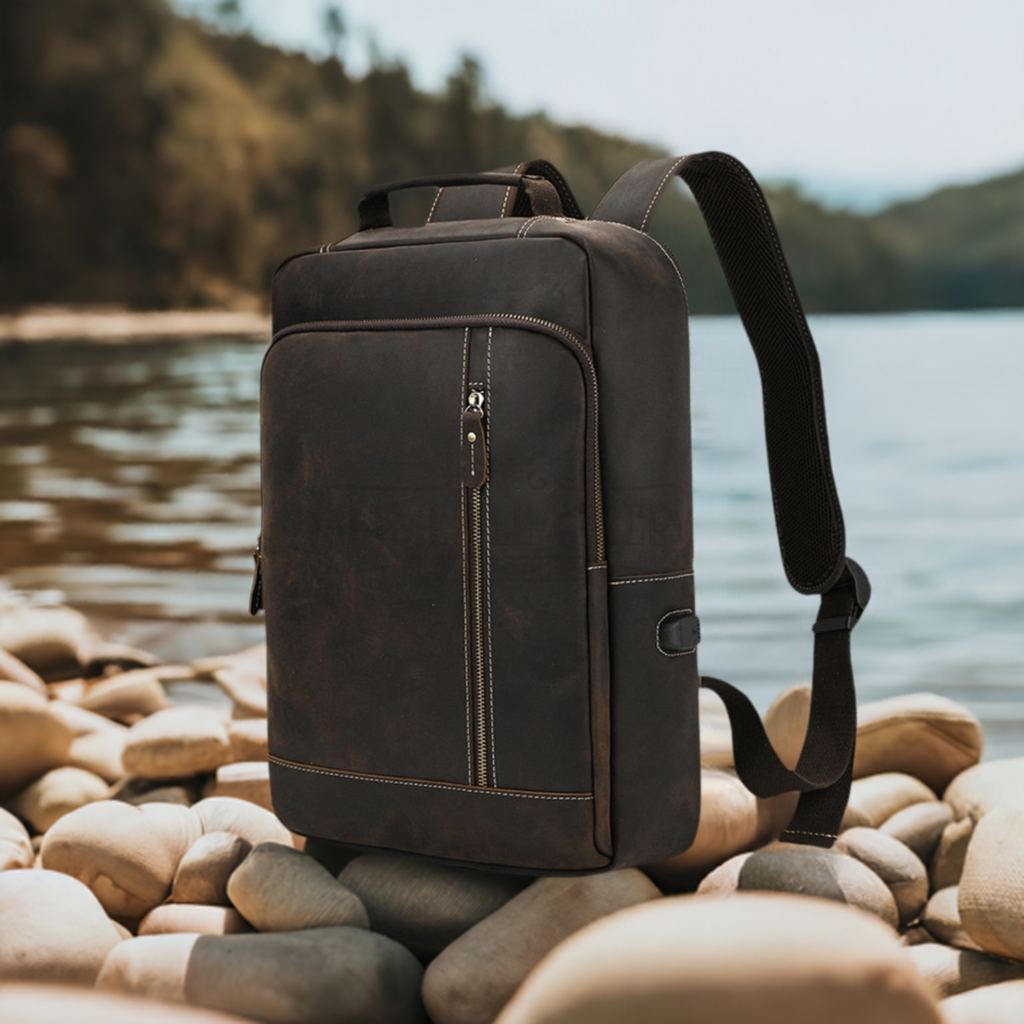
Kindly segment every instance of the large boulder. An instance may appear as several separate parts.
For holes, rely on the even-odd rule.
[[[853,828],[841,834],[835,844],[837,850],[855,858],[868,867],[888,886],[895,900],[901,926],[905,926],[916,918],[928,899],[929,889],[927,869],[918,856],[902,842],[877,830],[865,828]]]
[[[429,960],[470,928],[500,908],[533,881],[528,877],[493,873],[429,863],[409,856],[371,853],[355,857],[340,871],[339,881],[358,896],[367,910],[371,927],[406,946],[422,959]]]
[[[184,904],[166,903],[154,908],[139,921],[137,936],[187,933],[192,934],[220,935],[250,933],[252,928],[237,910],[231,907],[194,904]]]
[[[944,1016],[945,1024],[1019,1024],[1024,1018],[1024,980],[1013,980],[975,989],[943,1000],[941,1005]]]
[[[362,900],[311,857],[289,846],[270,842],[257,845],[229,878],[227,889],[228,898],[250,924],[261,931],[291,931],[332,926],[370,927],[369,919]]]
[[[876,873],[858,860],[834,850],[824,850],[812,847],[780,844],[780,846],[738,856],[722,865],[703,880],[698,890],[701,895],[729,896],[735,893],[752,892],[772,892],[811,896],[848,904],[866,911],[882,919],[893,928],[897,926],[899,917],[894,895]]]
[[[65,669],[69,675],[91,660],[93,649],[100,639],[83,614],[73,609],[62,606],[2,605],[0,609],[0,646],[41,676],[48,677],[50,673]]]
[[[155,713],[133,725],[127,735],[122,756],[123,765],[128,775],[153,779],[180,777],[213,771],[221,765],[230,763],[232,755],[226,717],[217,709],[205,705],[172,707]]]
[[[227,797],[211,797],[194,804],[192,810],[201,823],[203,832],[224,831],[243,837],[253,845],[264,842],[273,842],[288,846],[293,845],[292,834],[271,812],[248,801]]]
[[[108,799],[110,788],[106,781],[95,774],[80,768],[67,766],[53,769],[31,784],[9,803],[11,808],[37,832],[46,832],[55,822],[68,813],[87,804]]]
[[[490,1024],[527,975],[561,941],[588,924],[618,910],[659,897],[659,892],[649,880],[635,868],[586,877],[539,879],[458,938],[432,961],[423,980],[423,1000],[434,1024]]]
[[[931,889],[935,891],[959,884],[967,852],[976,823],[974,817],[968,816],[957,821],[953,821],[944,828],[932,857],[929,870]]]
[[[139,669],[124,672],[89,686],[75,702],[82,707],[95,713],[119,721],[132,722],[170,707],[161,683],[159,670],[153,669]]]
[[[907,774],[895,772],[889,772],[857,779],[852,784],[847,807],[839,831],[855,827],[866,827],[877,828],[899,811],[916,804],[936,801],[936,795],[923,782]]]
[[[227,886],[230,876],[252,849],[251,843],[244,838],[229,832],[208,832],[199,838],[188,850],[180,861],[172,883],[171,900],[177,904],[228,905]]]
[[[49,711],[47,699],[22,683],[0,681],[0,800],[15,794],[48,771],[66,763],[73,736],[72,730]]]
[[[908,951],[911,959],[924,978],[928,981],[938,997],[942,999],[983,986],[993,985],[1009,980],[1024,979],[1024,964],[1016,964],[996,959],[980,951],[956,948],[935,942],[915,946]]]
[[[880,827],[880,831],[900,841],[910,848],[925,865],[929,863],[944,830],[953,820],[952,808],[944,802],[925,802],[907,807],[888,818]]]
[[[737,853],[763,846],[779,836],[788,823],[796,806],[798,795],[788,793],[769,799],[759,799],[745,787],[734,771],[723,769],[701,769],[701,804],[699,826],[693,842],[686,851],[665,860],[644,866],[644,870],[665,891],[677,891],[693,887],[711,870]]]
[[[64,874],[42,870],[11,870],[0,873],[0,981],[13,980],[68,983],[90,985],[94,982],[109,951],[121,941],[121,936],[95,897],[86,886]]]
[[[891,931],[865,914],[831,902],[794,896],[744,894],[728,900],[690,896],[665,899],[613,915],[566,940],[534,971],[498,1019],[497,1024],[617,1024],[636,1021],[645,1024],[728,1024],[865,1024],[942,1024],[936,1000]]]
[[[969,816],[979,819],[1000,803],[1017,801],[1024,790],[1024,757],[985,762],[968,769],[952,780],[944,795],[944,800],[952,806],[957,820]]]
[[[96,986],[103,989],[190,1004],[268,1022],[287,1024],[337,1024],[348,1021],[369,1024],[425,1024],[419,992],[423,968],[411,953],[388,938],[359,928],[333,927],[294,932],[257,935],[200,936],[187,934],[148,936],[129,940],[107,958]]]
[[[958,904],[958,886],[952,886],[934,893],[926,905],[921,915],[921,923],[936,940],[947,945],[962,948],[980,950],[981,948],[968,934],[963,927]]]
[[[968,848],[959,886],[958,906],[964,929],[974,942],[987,952],[1024,962],[1024,803],[1019,799],[1014,803],[1003,803],[992,809],[978,822]]]

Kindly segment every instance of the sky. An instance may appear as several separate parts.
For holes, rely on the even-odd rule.
[[[349,31],[341,56],[355,74],[367,68],[371,37],[385,56],[404,59],[421,89],[438,90],[464,51],[483,62],[489,95],[515,113],[542,109],[560,123],[582,123],[681,153],[718,149],[733,153],[764,180],[792,180],[831,204],[867,209],[951,183],[965,183],[1024,167],[1024,2],[1017,0],[560,0],[521,5],[485,0],[339,0]],[[241,0],[246,24],[259,38],[318,56],[327,54],[322,15],[328,0]],[[180,10],[208,7],[214,0],[175,0]]]

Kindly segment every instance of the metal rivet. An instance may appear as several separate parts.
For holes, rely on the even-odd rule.
[[[467,433],[467,440],[471,443],[477,441],[477,435],[473,432]]]

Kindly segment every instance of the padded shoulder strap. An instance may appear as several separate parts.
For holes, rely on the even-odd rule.
[[[460,187],[440,188],[426,222],[486,219],[529,215],[529,206],[520,190],[514,186],[492,186]],[[503,168],[499,172],[539,176],[549,181],[558,192],[564,216],[581,219],[582,213],[572,192],[561,173],[548,161],[538,159],[523,162],[513,167]]]
[[[661,195],[677,174],[689,185],[702,212],[759,365],[763,392],[765,425],[774,510],[783,562],[790,584],[801,593],[822,595],[815,635],[812,707],[806,741],[795,770],[787,769],[772,749],[756,709],[740,691],[721,681],[705,677],[701,683],[721,695],[732,722],[737,770],[745,784],[757,795],[767,797],[792,789],[803,794],[784,839],[814,845],[831,846],[846,806],[851,777],[856,727],[856,705],[850,651],[850,632],[870,598],[870,585],[861,567],[846,557],[843,519],[831,469],[819,362],[812,338],[761,189],[745,166],[726,153],[707,153],[642,162],[623,175],[600,202],[591,219],[619,222],[646,232]]]

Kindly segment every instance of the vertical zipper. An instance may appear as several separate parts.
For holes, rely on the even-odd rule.
[[[484,393],[477,390],[470,390],[462,418],[461,464],[463,484],[467,490],[469,516],[468,543],[468,580],[470,616],[471,676],[473,735],[473,785],[489,786],[489,753],[487,741],[487,712],[485,613],[485,578],[483,494],[488,474],[486,443],[484,431]]]

